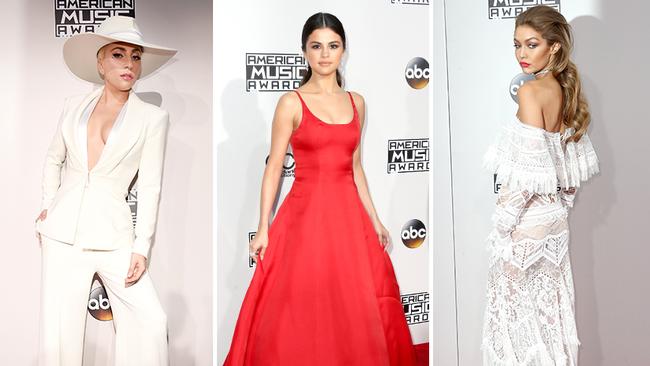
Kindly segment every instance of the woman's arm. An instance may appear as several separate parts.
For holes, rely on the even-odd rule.
[[[66,112],[68,101],[64,101],[64,107],[58,122],[54,136],[47,152],[43,170],[42,187],[41,211],[36,221],[44,221],[47,217],[47,212],[61,184],[61,171],[66,158],[67,150],[62,134],[62,125]],[[40,242],[40,233],[37,236]]]
[[[159,114],[147,129],[146,135],[141,154],[137,180],[138,202],[138,216],[135,229],[135,240],[133,245],[130,265],[125,280],[125,287],[129,287],[138,281],[146,269],[146,261],[154,236],[157,219],[162,180],[164,161],[164,155],[169,125],[169,113],[161,110]]]
[[[372,222],[376,232],[378,235],[381,243],[385,246],[389,244],[389,235],[379,218],[371,198],[364,170],[362,166],[361,151],[361,142],[353,153],[353,167],[354,181],[356,185],[360,199]],[[362,130],[365,123],[365,102],[362,96],[356,93],[352,93],[358,113],[359,121]]]
[[[521,214],[528,203],[532,199],[533,194],[525,190],[510,190],[505,186],[501,186],[498,195],[495,212],[492,217],[496,230],[502,238],[508,237],[519,222]]]
[[[569,188],[563,189],[560,192],[560,197],[565,207],[569,208],[573,208],[575,197],[577,193],[577,188],[573,187]]]
[[[62,123],[66,113],[67,101],[66,102],[58,123],[56,131],[47,152],[43,171],[42,190],[42,198],[41,209],[45,211],[49,208],[59,188],[61,181],[61,171],[66,158],[67,150],[62,134]]]
[[[161,111],[160,115],[156,116],[148,128],[142,149],[137,180],[138,202],[138,216],[135,228],[135,239],[132,252],[147,258],[155,231],[161,189],[162,177],[164,162],[164,154],[169,124],[169,114],[165,111]]]
[[[275,112],[272,124],[271,146],[268,160],[264,172],[262,181],[260,203],[259,224],[255,238],[250,242],[251,254],[254,258],[258,253],[262,260],[268,243],[268,231],[272,207],[276,197],[285,157],[295,121],[297,117],[300,106],[299,98],[292,92],[284,95],[279,100]]]
[[[521,86],[517,91],[518,105],[517,118],[523,123],[535,127],[543,129],[545,128],[544,123],[543,111],[535,85],[529,82]]]
[[[499,191],[496,206],[496,210],[493,216],[493,220],[496,229],[501,237],[505,237],[509,236],[519,222],[520,216],[523,210],[532,198],[533,194],[525,190],[511,190],[503,184]],[[519,107],[517,113],[517,117],[523,123],[535,127],[543,129],[544,125],[542,109],[537,92],[533,84],[529,82],[521,86],[518,91],[518,99]]]

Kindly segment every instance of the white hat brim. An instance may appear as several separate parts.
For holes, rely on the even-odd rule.
[[[94,33],[84,33],[73,36],[66,41],[63,47],[63,52],[64,60],[71,72],[81,79],[94,83],[103,84],[104,82],[97,69],[97,53],[100,48],[108,44],[118,42],[123,42],[141,46],[143,47],[143,52],[141,56],[141,72],[140,79],[145,77],[155,71],[162,66],[176,54],[177,50],[131,39],[110,36],[106,36]]]

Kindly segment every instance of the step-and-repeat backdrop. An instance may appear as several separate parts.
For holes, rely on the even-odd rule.
[[[434,221],[436,233],[435,251],[442,256],[441,280],[455,278],[456,330],[451,323],[439,331],[452,338],[457,331],[457,352],[448,352],[439,364],[479,365],[487,266],[485,239],[489,231],[496,197],[493,176],[481,168],[483,154],[494,139],[502,122],[514,116],[517,106],[512,97],[520,85],[520,69],[515,59],[513,47],[514,16],[530,5],[544,4],[559,9],[571,24],[575,34],[574,59],[579,69],[592,114],[591,138],[601,161],[601,174],[582,187],[570,217],[571,235],[571,253],[576,293],[578,334],[581,341],[580,360],[583,365],[649,365],[650,298],[645,282],[650,276],[647,263],[650,250],[647,244],[650,233],[647,222],[650,199],[646,184],[650,174],[647,168],[648,144],[647,104],[649,76],[642,61],[650,57],[649,48],[641,46],[650,41],[645,24],[650,5],[640,0],[621,2],[589,0],[515,0],[441,1],[434,10],[434,19],[443,23],[434,29],[445,34],[438,44],[445,47],[443,68],[434,68],[434,80],[448,80],[435,105],[445,110],[435,115],[447,120],[435,121],[434,137],[443,133],[450,146],[440,148],[441,154],[449,156],[451,164],[435,165],[434,218],[453,219],[453,236],[437,230],[448,230]],[[452,317],[455,307],[448,301],[435,304]],[[448,287],[441,286],[445,293],[437,296],[455,295]]]
[[[362,155],[371,193],[378,212],[392,236],[393,247],[390,252],[399,282],[405,311],[415,344],[428,341],[429,304],[427,259],[429,250],[428,215],[429,128],[431,119],[429,112],[430,89],[428,85],[431,39],[429,25],[429,1],[416,0],[318,1],[275,1],[251,0],[244,6],[237,2],[219,2],[215,18],[217,42],[215,68],[215,112],[217,123],[214,136],[217,147],[217,290],[218,362],[223,361],[228,350],[240,305],[254,270],[248,256],[248,243],[257,229],[261,180],[270,145],[271,122],[277,100],[285,91],[296,89],[306,66],[300,47],[302,26],[308,17],[319,11],[331,12],[342,20],[348,41],[348,50],[342,66],[346,89],[356,91],[365,97],[367,108]],[[289,150],[285,162],[279,205],[292,185],[295,163]]]
[[[67,36],[91,30],[108,16],[118,14],[135,16],[146,39],[150,42],[180,49],[172,63],[137,84],[135,89],[142,99],[158,105],[170,112],[170,123],[157,234],[150,259],[150,272],[168,319],[171,365],[209,365],[212,359],[211,329],[212,167],[212,82],[212,1],[134,0],[111,1],[31,0],[3,2],[3,19],[0,25],[7,51],[1,64],[5,75],[0,92],[0,144],[3,173],[0,187],[4,197],[0,214],[5,252],[0,259],[0,278],[3,297],[0,311],[3,315],[0,330],[0,363],[7,365],[37,365],[40,277],[40,250],[34,234],[34,222],[40,207],[42,169],[46,151],[54,134],[65,96],[91,93],[93,86],[77,79],[69,72],[63,61],[62,46]],[[85,344],[84,365],[112,365],[114,334],[109,301],[99,283],[89,280],[89,311]],[[135,221],[137,217],[137,188],[127,198]]]

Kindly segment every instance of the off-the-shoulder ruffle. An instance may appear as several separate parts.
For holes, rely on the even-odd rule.
[[[599,172],[598,159],[587,133],[577,142],[565,142],[574,133],[573,129],[568,129],[562,133],[549,132],[543,129],[523,124],[516,119],[506,124],[496,143],[490,147],[484,158],[484,167],[497,174],[497,183],[504,185],[512,189],[520,189],[542,194],[556,193],[558,187],[563,188],[579,187],[581,182],[586,181]]]

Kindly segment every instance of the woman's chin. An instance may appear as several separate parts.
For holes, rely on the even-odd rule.
[[[110,81],[105,83],[105,86],[109,86],[111,89],[118,90],[124,92],[129,92],[133,87],[135,83],[135,81],[131,82],[126,82],[121,80],[118,82],[110,82]]]
[[[321,68],[315,69],[317,68],[312,68],[312,72],[322,77],[326,77],[331,76],[336,74],[337,68]]]

